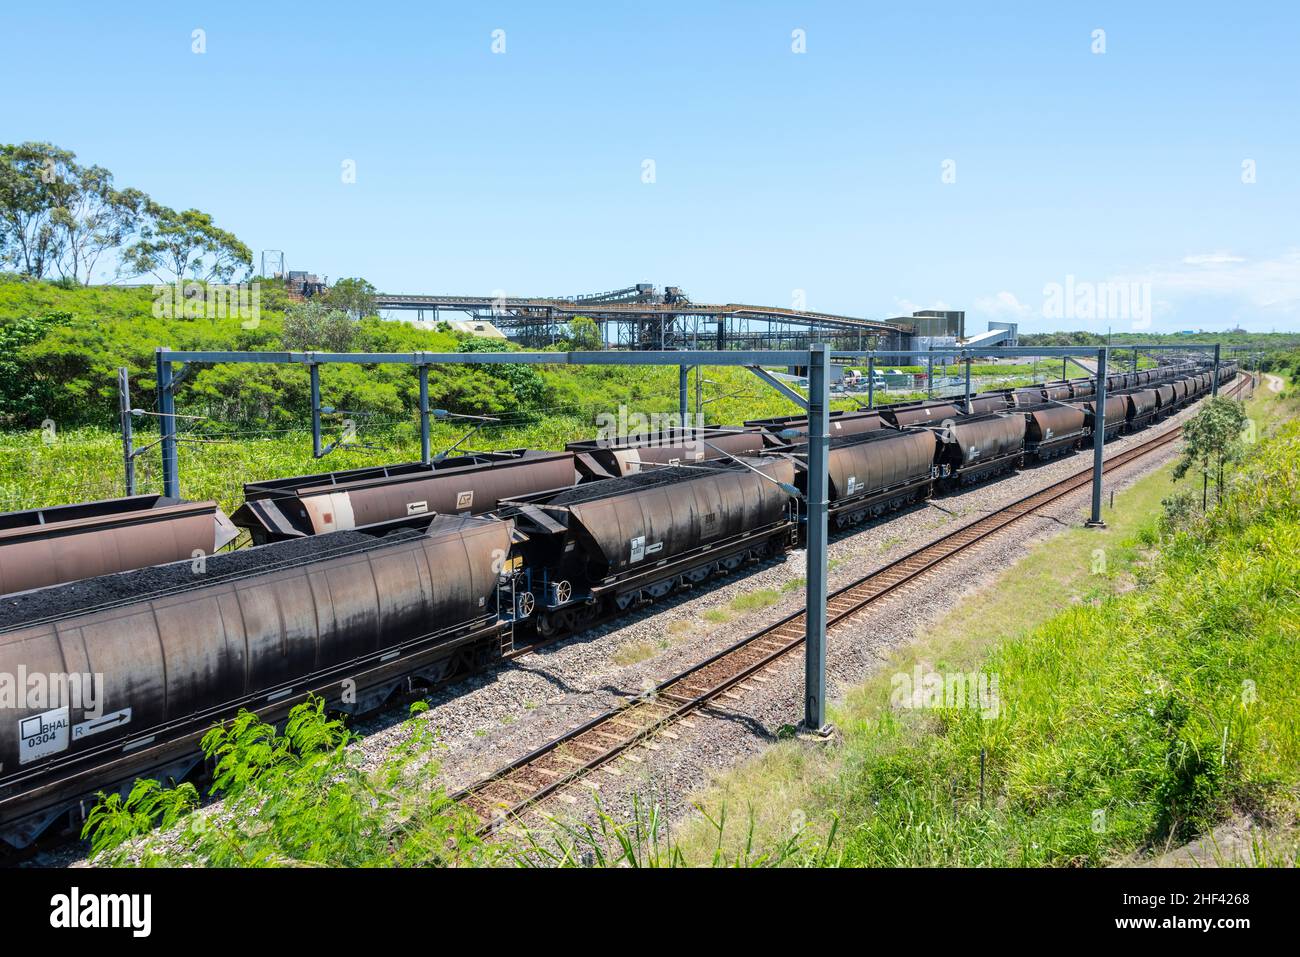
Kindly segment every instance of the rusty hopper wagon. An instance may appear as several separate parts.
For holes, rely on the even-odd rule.
[[[970,400],[970,414],[975,415],[1004,411],[1015,405],[1014,393],[1010,391],[1000,391],[973,395]],[[959,411],[964,414],[966,410],[966,402],[964,398],[957,398],[955,403]]]
[[[1081,398],[1095,395],[1096,390],[1095,383],[1092,379],[1074,379],[1069,381],[1070,390],[1072,398]]]
[[[1073,384],[1066,382],[1055,382],[1023,387],[1012,391],[1013,405],[1017,407],[1035,407],[1046,403],[1066,401],[1072,398],[1074,393]]]
[[[208,556],[233,540],[239,532],[214,501],[191,502],[155,495],[137,496],[0,514],[0,594],[7,594],[192,558],[196,552]]]
[[[1105,409],[1105,431],[1104,440],[1108,441],[1120,434],[1126,424],[1127,404],[1123,397],[1118,395],[1108,394],[1106,398]],[[1095,398],[1069,404],[1082,408],[1085,414],[1086,426],[1090,435],[1095,431],[1095,414],[1096,402]]]
[[[880,412],[887,422],[897,428],[916,426],[941,425],[947,420],[955,418],[961,414],[960,409],[950,401],[922,401],[911,403],[903,403],[881,407]]]
[[[1084,411],[1074,406],[1056,403],[1045,403],[1038,406],[1028,406],[1019,408],[1015,411],[1025,417],[1025,453],[1027,458],[1043,461],[1073,452],[1086,435]]]
[[[963,417],[936,431],[938,446],[936,461],[942,478],[952,484],[965,485],[1017,468],[1022,462],[1026,431],[1026,424],[1024,415],[991,413],[986,415]]]
[[[901,430],[888,429],[840,437],[832,437],[828,457],[828,486],[829,512],[837,527],[841,528],[927,498],[932,492],[934,469],[935,441],[933,433],[927,429],[909,428]],[[796,484],[802,494],[807,492],[807,452],[795,452],[797,469]]]
[[[1065,380],[1057,380],[1043,383],[1041,390],[1044,401],[1064,401],[1073,397],[1073,388],[1070,382]]]
[[[527,612],[539,609],[534,619],[541,634],[548,635],[584,622],[608,604],[623,610],[640,599],[658,599],[680,585],[701,582],[714,573],[732,571],[748,559],[759,559],[785,551],[797,527],[791,513],[794,465],[788,458],[753,458],[694,466],[669,466],[502,503],[500,514],[513,520],[522,541],[515,551],[523,557]]]
[[[14,595],[0,606],[0,670],[101,676],[93,712],[68,699],[58,709],[23,707],[0,724],[0,836],[18,848],[96,791],[128,789],[137,776],[180,778],[200,759],[198,742],[211,726],[245,708],[273,722],[312,693],[345,710],[373,708],[417,675],[436,679],[459,656],[497,653],[503,626],[500,557],[511,545],[510,523],[488,518],[433,517],[424,531],[404,528],[383,537],[348,532],[214,555],[200,577],[184,562]]]
[[[1173,413],[1175,410],[1176,398],[1176,391],[1173,385],[1169,383],[1161,383],[1154,388],[1157,394],[1158,408],[1158,413],[1163,417]]]
[[[879,410],[832,410],[828,416],[828,432],[831,437],[854,435],[880,430],[887,427]],[[806,443],[808,416],[796,414],[787,416],[745,421],[745,427],[760,430],[769,436],[773,444]]]
[[[1126,404],[1125,414],[1127,427],[1131,432],[1145,427],[1155,420],[1160,408],[1157,389],[1136,389],[1122,394]]]
[[[427,465],[418,463],[290,478],[245,484],[245,503],[233,514],[233,522],[249,530],[255,545],[407,519],[419,522],[421,517],[433,514],[481,514],[495,510],[502,499],[575,485],[576,474],[572,452],[511,451],[450,458]]]
[[[565,448],[574,454],[577,468],[585,479],[596,480],[635,474],[644,468],[724,459],[731,455],[748,455],[760,452],[764,444],[762,436],[754,431],[725,428],[705,428],[701,429],[673,429],[655,433],[607,439],[594,439],[569,443]]]
[[[1133,388],[1138,385],[1138,373],[1117,373],[1112,375],[1108,375],[1106,379],[1107,392],[1118,392]]]

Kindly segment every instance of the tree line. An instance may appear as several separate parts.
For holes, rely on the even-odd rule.
[[[111,254],[115,254],[115,279],[149,276],[160,282],[187,280],[226,282],[251,274],[253,259],[251,249],[230,232],[216,226],[211,215],[196,209],[176,210],[158,202],[139,189],[115,186],[113,173],[99,165],[82,165],[73,152],[42,141],[0,145],[0,263],[32,278],[89,284],[96,269]]]

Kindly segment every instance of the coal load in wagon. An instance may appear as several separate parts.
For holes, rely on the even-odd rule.
[[[208,556],[200,562],[192,559],[33,590],[0,598],[0,629],[8,629],[31,621],[65,617],[108,606],[114,606],[252,575],[262,574],[280,568],[381,547],[408,537],[419,537],[423,532],[411,529],[400,529],[379,537],[358,532],[338,532],[319,537],[295,539]]]
[[[191,502],[157,495],[142,495],[0,514],[0,594],[13,593],[190,558],[196,553],[210,555],[233,540],[239,532],[214,501]]]

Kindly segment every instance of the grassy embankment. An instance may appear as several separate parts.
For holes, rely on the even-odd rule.
[[[1296,404],[1262,388],[1249,407],[1263,440],[1235,478],[1224,503],[1177,534],[1162,534],[1157,521],[1161,500],[1195,477],[1174,484],[1167,466],[1118,494],[1105,531],[1074,529],[1035,546],[1015,568],[959,604],[833,709],[843,742],[824,749],[789,740],[719,780],[700,803],[715,818],[724,807],[732,821],[751,819],[754,835],[734,833],[728,843],[776,847],[804,822],[816,834],[837,821],[838,858],[846,865],[1095,865],[1143,856],[1201,835],[1231,816],[1245,816],[1271,836],[1253,851],[1258,863],[1295,863],[1297,810],[1300,805],[1300,645],[1300,423],[1289,422]],[[990,719],[967,707],[900,709],[891,704],[894,677],[917,668],[942,674],[980,672],[998,677],[998,718]],[[718,840],[715,827],[695,821],[679,841],[686,860],[707,860]],[[986,760],[981,794],[980,753]]]
[[[9,279],[0,283],[0,340],[15,343],[3,360],[12,386],[0,390],[0,453],[0,512],[109,497],[124,493],[120,440],[116,427],[116,369],[122,365],[131,369],[134,406],[153,409],[153,348],[273,350],[303,346],[285,341],[286,296],[275,284],[265,284],[260,320],[249,328],[236,317],[170,320],[154,316],[150,288],[70,287]],[[416,375],[401,367],[331,367],[322,372],[323,405],[346,410],[358,428],[354,447],[338,449],[322,460],[313,459],[304,367],[223,366],[198,369],[181,387],[177,411],[207,418],[180,420],[188,440],[179,447],[182,495],[216,499],[228,509],[238,504],[243,481],[411,460],[419,456]],[[505,367],[501,375],[456,366],[431,373],[431,406],[452,411],[496,415],[502,422],[485,427],[468,442],[468,448],[556,447],[595,434],[597,414],[676,413],[679,387],[675,368]],[[741,368],[702,369],[705,421],[726,424],[795,412],[795,406]],[[350,348],[359,351],[454,351],[476,345],[444,330],[369,317],[356,324]],[[138,489],[160,491],[159,451],[155,448],[138,459]],[[469,430],[468,423],[433,424],[433,448],[449,448]],[[56,314],[62,318],[38,333],[5,339],[23,319]],[[157,439],[155,417],[136,416],[137,447]],[[341,437],[342,413],[324,419],[326,444]],[[1008,386],[1030,380],[1023,368],[998,367]],[[833,399],[832,408],[852,409],[865,399]],[[37,426],[47,419],[53,423],[53,440]]]

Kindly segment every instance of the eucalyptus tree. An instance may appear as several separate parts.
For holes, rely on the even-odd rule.
[[[21,144],[0,144],[0,261],[33,278],[42,279],[56,266],[61,253],[63,235],[59,221],[59,210],[66,207],[75,188],[76,174],[75,154],[47,143],[26,142]]]
[[[145,203],[139,238],[124,250],[124,262],[137,274],[152,274],[161,281],[170,279],[179,282],[188,277],[205,281],[228,282],[242,266],[245,276],[252,269],[252,251],[233,234],[216,226],[211,215],[192,208],[179,212],[151,200]]]

